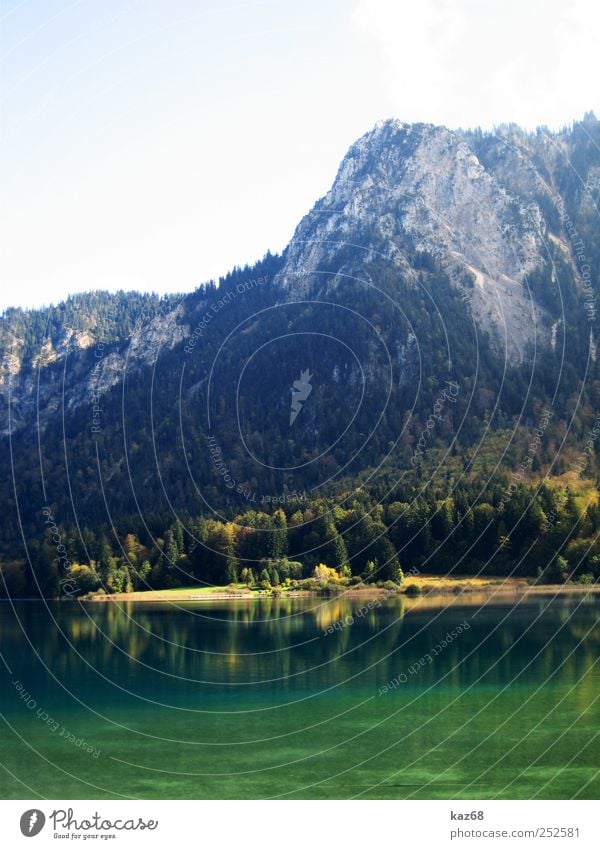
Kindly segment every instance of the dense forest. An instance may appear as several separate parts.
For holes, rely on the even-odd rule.
[[[600,578],[600,504],[595,486],[575,491],[570,486],[500,483],[487,493],[490,501],[478,498],[476,479],[468,486],[462,481],[451,496],[441,497],[442,492],[406,492],[404,501],[375,502],[362,489],[347,495],[340,503],[323,499],[307,503],[297,499],[273,510],[251,509],[226,521],[210,517],[184,517],[169,525],[143,529],[139,523],[120,521],[117,527],[95,530],[58,526],[49,508],[41,516],[45,530],[42,541],[30,542],[31,568],[24,559],[3,564],[4,593],[13,596],[76,596],[99,590],[110,593],[149,588],[242,584],[263,589],[302,587],[312,589],[339,584],[402,582],[404,569],[410,573],[531,576],[542,582],[591,582]]]
[[[519,362],[506,362],[491,334],[474,322],[469,304],[477,279],[466,267],[459,273],[405,230],[393,237],[403,262],[389,263],[381,233],[368,218],[321,260],[319,272],[302,289],[287,281],[294,246],[180,296],[90,292],[44,310],[8,310],[0,320],[2,362],[0,465],[4,477],[0,493],[0,591],[6,596],[77,596],[95,590],[114,592],[133,588],[239,584],[267,588],[401,581],[403,573],[520,575],[543,581],[592,581],[600,578],[599,505],[600,364],[596,356],[594,301],[599,288],[600,248],[597,203],[600,199],[599,122],[591,116],[556,138],[557,147],[569,145],[570,166],[548,165],[541,136],[511,129],[511,145],[527,149],[539,172],[560,194],[562,207],[548,205],[547,195],[505,164],[507,140],[475,131],[464,136],[485,167],[507,172],[506,185],[536,209],[561,238],[548,239],[548,253],[527,279],[527,287],[552,324],[552,333]],[[302,376],[310,385],[290,418],[291,390]],[[581,255],[592,272],[578,280]],[[581,245],[570,259],[563,245]]]

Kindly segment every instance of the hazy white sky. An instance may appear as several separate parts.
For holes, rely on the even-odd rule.
[[[381,117],[429,121],[455,127],[516,121],[530,127],[543,123],[555,128],[600,108],[599,4],[594,0],[324,0],[241,2],[222,0],[4,0],[0,5],[0,161],[2,188],[0,272],[0,306],[55,303],[69,293],[94,288],[187,291],[203,281],[285,246],[300,218],[329,187],[347,147]]]

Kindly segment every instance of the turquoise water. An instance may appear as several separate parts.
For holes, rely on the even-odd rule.
[[[0,691],[2,716],[0,794],[4,798],[66,798],[597,798],[600,791],[600,671],[600,600],[590,595],[502,602],[476,597],[409,602],[397,597],[384,602],[304,599],[185,603],[88,604],[25,602],[0,604]]]

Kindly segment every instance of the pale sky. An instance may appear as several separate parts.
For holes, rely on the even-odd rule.
[[[0,177],[2,187],[0,273],[0,307],[54,303],[70,293],[96,288],[186,291],[239,265],[284,248],[300,218],[329,187],[347,147],[379,119],[388,117],[466,127],[514,121],[531,128],[542,123],[557,128],[593,109],[600,115],[600,12],[596,0],[294,0],[247,2],[194,0],[3,0],[0,4]]]

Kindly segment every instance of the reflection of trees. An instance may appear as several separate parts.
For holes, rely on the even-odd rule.
[[[300,692],[318,692],[352,679],[348,686],[363,686],[375,690],[430,654],[433,658],[408,677],[407,686],[425,688],[438,685],[461,688],[481,677],[484,684],[496,687],[507,681],[526,684],[536,680],[571,684],[584,677],[597,659],[600,636],[598,601],[579,605],[577,600],[561,600],[547,609],[545,600],[509,607],[482,608],[453,605],[444,611],[407,609],[401,596],[368,607],[368,600],[337,597],[330,600],[271,598],[260,601],[194,605],[91,604],[83,608],[74,604],[54,604],[51,609],[66,637],[54,626],[43,605],[23,603],[18,607],[23,626],[42,658],[55,675],[82,696],[88,688],[112,689],[94,670],[136,693],[170,703],[201,703],[203,699],[253,693],[267,701],[278,695],[284,701]],[[20,665],[31,664],[31,655],[13,614],[5,607],[0,624],[0,641],[18,678]],[[466,617],[471,626],[434,657],[433,648]],[[529,627],[537,615],[541,615],[537,625]],[[44,674],[35,666],[40,683]]]

